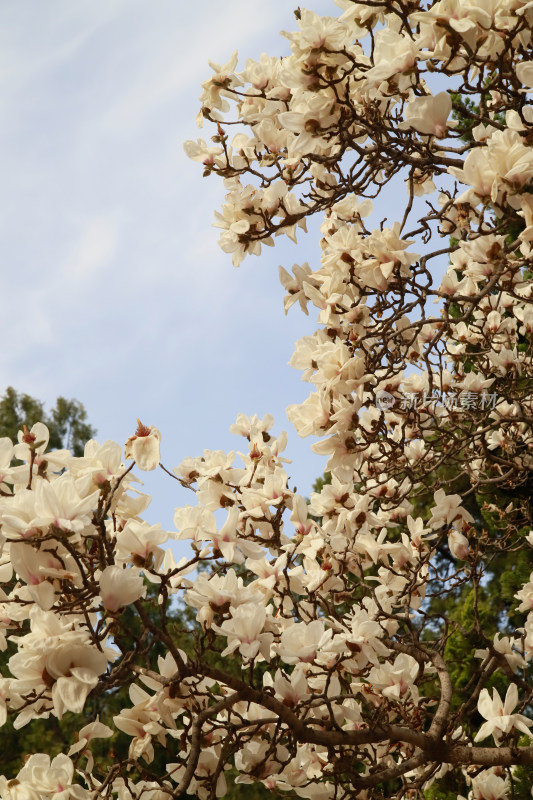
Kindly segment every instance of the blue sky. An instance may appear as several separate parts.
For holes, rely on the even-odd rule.
[[[242,66],[247,57],[287,53],[288,43],[278,31],[295,27],[292,4],[282,0],[235,0],[231,2],[156,0],[27,0],[0,4],[0,142],[2,211],[0,229],[3,284],[0,297],[4,346],[0,351],[0,389],[9,385],[52,404],[58,394],[83,401],[100,440],[110,438],[123,443],[134,430],[137,417],[162,429],[162,460],[170,468],[185,457],[202,454],[203,449],[241,449],[244,442],[227,431],[238,413],[275,414],[277,430],[288,429],[291,484],[306,495],[325,462],[310,451],[311,440],[300,440],[285,416],[286,405],[303,400],[310,388],[288,364],[295,340],[315,328],[297,309],[284,317],[283,290],[277,279],[278,264],[318,263],[318,238],[301,234],[299,246],[284,242],[234,269],[230,258],[219,250],[212,216],[225,193],[220,179],[203,179],[201,167],[185,158],[183,141],[201,135],[195,124],[201,82],[211,73],[206,60],[224,63],[237,48]],[[155,501],[145,517],[171,527],[173,507],[190,501],[178,484],[161,474],[144,476]],[[332,0],[316,0],[305,5],[323,14],[339,13]]]

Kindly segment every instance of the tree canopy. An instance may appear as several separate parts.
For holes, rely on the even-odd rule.
[[[291,487],[285,433],[274,433],[274,419],[239,414],[231,430],[244,441],[243,453],[207,451],[164,470],[191,493],[191,504],[176,509],[172,532],[142,520],[150,498],[137,491],[133,469],[154,470],[160,465],[160,430],[141,421],[126,443],[88,441],[83,456],[47,449],[49,431],[40,421],[18,435],[18,444],[1,438],[2,633],[10,655],[1,685],[0,722],[12,715],[15,728],[84,713],[100,696],[129,693],[111,719],[83,721],[69,750],[51,760],[47,752],[33,752],[17,774],[0,777],[1,800],[115,798],[224,797],[230,770],[239,786],[259,786],[280,796],[332,800],[427,797],[494,800],[529,797],[533,749],[533,598],[531,489],[533,484],[533,269],[533,110],[532,7],[525,1],[336,0],[342,15],[328,18],[298,8],[288,56],[248,59],[239,71],[236,53],[202,84],[200,124],[210,126],[211,141],[187,142],[185,151],[211,176],[223,178],[228,195],[216,219],[222,248],[237,266],[283,234],[295,240],[305,232],[307,218],[321,214],[320,263],[280,268],[286,306],[317,314],[317,330],[297,342],[291,363],[313,387],[305,402],[288,407],[288,417],[301,437],[314,436],[313,450],[326,457],[326,474],[308,500]],[[190,542],[190,554],[178,560],[168,546],[174,540]],[[188,609],[179,622],[173,613],[177,600]]]
[[[82,403],[74,399],[68,400],[60,396],[51,411],[46,413],[43,402],[25,393],[19,393],[12,387],[8,387],[0,399],[0,438],[6,437],[17,441],[18,432],[23,430],[25,425],[29,430],[36,422],[42,422],[47,425],[49,432],[49,446],[53,449],[70,449],[74,455],[79,456],[83,455],[85,443],[96,435],[96,430],[87,422],[87,413]]]

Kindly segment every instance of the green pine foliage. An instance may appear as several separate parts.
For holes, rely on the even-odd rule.
[[[62,397],[58,397],[54,406],[48,413],[41,401],[27,394],[18,392],[12,387],[8,387],[0,399],[0,438],[7,437],[16,442],[18,431],[22,430],[24,425],[29,429],[37,422],[43,422],[48,428],[50,432],[49,449],[70,449],[75,456],[82,456],[85,443],[96,435],[96,431],[88,422],[86,409],[80,401],[74,399],[68,400]]]

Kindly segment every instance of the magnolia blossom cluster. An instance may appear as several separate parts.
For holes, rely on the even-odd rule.
[[[140,491],[132,469],[153,470],[160,464],[160,432],[141,423],[125,444],[88,442],[82,458],[47,450],[48,432],[42,423],[20,432],[18,443],[0,439],[0,645],[6,657],[0,684],[0,724],[12,715],[17,730],[37,719],[87,713],[93,701],[128,687],[130,700],[112,718],[84,720],[67,754],[31,754],[16,776],[0,777],[1,800],[115,797],[124,800],[194,796],[207,800],[226,795],[230,780],[311,799],[437,796],[443,786],[468,800],[515,798],[522,770],[533,766],[531,662],[533,655],[533,453],[532,274],[533,208],[532,3],[520,0],[361,3],[337,0],[343,14],[330,19],[299,8],[297,32],[288,33],[290,56],[247,61],[238,73],[236,53],[203,84],[200,120],[215,124],[212,142],[188,142],[185,150],[211,174],[221,174],[229,193],[215,223],[222,229],[221,245],[236,265],[284,232],[294,240],[312,213],[322,212],[320,262],[279,269],[288,308],[316,309],[318,329],[296,343],[292,364],[313,388],[304,403],[288,407],[289,420],[325,459],[326,475],[308,499],[292,489],[285,434],[273,434],[273,418],[239,415],[231,431],[241,438],[241,452],[206,451],[166,472],[195,497],[193,503],[175,510],[175,531],[142,520],[150,498]],[[489,623],[482,592],[507,557],[523,570],[511,603]],[[115,761],[92,743],[119,733],[128,736],[128,752]],[[395,188],[394,219],[370,222],[383,187]],[[191,554],[176,562],[171,542],[188,542]],[[454,93],[435,87],[434,73],[449,76]],[[469,679],[459,679],[457,663],[467,649]],[[443,393],[465,397],[463,404],[440,403]],[[399,402],[405,394],[418,399],[411,407]]]

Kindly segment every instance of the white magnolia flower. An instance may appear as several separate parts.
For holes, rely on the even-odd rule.
[[[228,645],[222,653],[223,657],[238,649],[244,659],[249,660],[256,658],[259,653],[268,661],[270,657],[270,645],[273,639],[273,634],[269,632],[263,632],[267,615],[265,606],[245,603],[234,609],[230,609],[231,617],[220,626],[213,624],[212,629],[219,634],[227,637]]]
[[[38,753],[30,756],[18,774],[17,780],[37,791],[40,798],[49,798],[49,800],[85,800],[90,797],[89,791],[73,781],[74,775],[74,764],[69,757],[61,753],[51,761],[49,755]]]
[[[470,546],[467,537],[463,534],[453,529],[448,536],[448,544],[450,551],[454,558],[461,560],[467,560],[470,553]]]
[[[166,715],[157,698],[152,696],[135,684],[131,684],[129,691],[130,699],[134,705],[130,708],[123,708],[119,715],[114,716],[113,720],[116,728],[133,737],[129,750],[130,758],[138,759],[142,757],[148,764],[154,759],[154,751],[152,739],[155,735],[161,744],[165,744],[166,728],[159,723]]]
[[[207,800],[211,795],[209,788],[204,781],[216,773],[219,761],[219,757],[213,748],[209,747],[203,747],[200,753],[197,764],[194,771],[194,775],[188,788],[188,794],[198,797],[201,800]],[[185,770],[186,766],[182,764],[170,763],[165,766],[172,781],[179,784]],[[227,791],[226,779],[222,770],[218,775],[215,787],[215,798],[223,797]],[[165,795],[167,799],[171,793],[170,792]]]
[[[114,565],[105,568],[102,572],[99,579],[100,593],[104,607],[111,612],[116,612],[123,607],[129,605],[142,597],[146,594],[146,589],[143,580],[138,569],[132,567],[127,569]]]
[[[50,698],[42,701],[40,707],[49,711],[53,708],[55,715],[60,719],[65,711],[81,713],[88,695],[97,684],[99,676],[106,671],[108,662],[117,656],[107,645],[100,650],[90,642],[87,632],[76,624],[76,618],[66,621],[51,611],[43,611],[37,605],[30,609],[31,633],[11,639],[18,643],[18,651],[11,656],[8,663],[10,672],[16,678],[11,683],[11,689],[22,695],[29,693],[43,694]],[[21,711],[17,719],[19,726],[39,713],[39,705],[34,708],[31,704]]]
[[[506,800],[509,789],[509,784],[508,779],[496,774],[490,770],[485,770],[472,779],[472,792],[474,800]]]
[[[228,613],[230,607],[236,608],[243,603],[255,603],[262,602],[262,595],[252,587],[244,586],[242,578],[237,576],[233,569],[229,569],[226,575],[214,575],[209,578],[201,573],[184,597],[185,602],[198,610],[197,619],[201,624],[209,628],[215,615]]]
[[[405,112],[405,120],[400,124],[400,128],[413,128],[421,133],[442,138],[446,136],[447,128],[457,125],[455,120],[447,121],[452,108],[451,96],[446,92],[441,92],[435,96],[416,97],[408,103]]]
[[[160,441],[161,435],[159,430],[153,426],[148,427],[144,425],[137,419],[138,426],[134,435],[127,440],[125,444],[125,458],[134,460],[139,468],[145,471],[150,471],[156,469],[160,461]]]
[[[515,674],[518,668],[523,668],[527,666],[527,662],[517,650],[516,643],[509,638],[496,633],[494,636],[493,645],[495,651],[503,656]],[[484,659],[489,657],[489,649],[475,650],[475,657]]]
[[[399,700],[410,694],[416,703],[418,700],[418,690],[414,683],[419,673],[420,668],[418,662],[411,656],[401,652],[396,658],[393,664],[385,663],[378,667],[373,667],[369,675],[369,680],[372,686],[379,688],[384,696],[395,700]]]
[[[504,703],[497,690],[493,688],[493,695],[491,700],[488,689],[482,689],[478,701],[478,712],[487,720],[481,727],[475,737],[474,741],[480,741],[492,735],[497,745],[501,741],[502,735],[507,734],[515,729],[531,737],[529,728],[533,725],[533,721],[521,714],[511,714],[518,702],[518,690],[516,684],[512,683],[508,688]]]
[[[70,748],[67,755],[70,756],[80,752],[87,757],[87,763],[86,768],[87,772],[91,773],[94,765],[94,759],[89,749],[89,745],[92,740],[96,738],[109,738],[114,734],[113,730],[99,721],[98,715],[96,720],[83,727],[78,733],[78,740]]]
[[[322,648],[326,648],[330,642],[333,634],[331,629],[325,630],[324,623],[320,620],[315,620],[309,623],[302,622],[290,624],[282,633],[278,652],[284,662],[288,664],[298,664],[299,662],[312,663]]]
[[[275,690],[276,696],[282,700],[283,704],[289,707],[296,707],[301,700],[309,696],[309,686],[304,672],[300,668],[296,667],[288,678],[284,676],[281,670],[277,670],[273,679],[270,673],[265,673],[263,677],[263,685],[266,687],[271,687]]]
[[[533,61],[523,61],[516,66],[516,74],[519,80],[526,85],[529,89],[533,88]]]
[[[33,474],[39,474],[41,470],[47,474],[59,472],[72,462],[71,452],[65,449],[46,452],[49,441],[49,430],[43,422],[36,422],[29,431],[26,426],[17,433],[18,443],[14,448],[14,457],[29,463],[33,456]],[[28,478],[28,468],[24,467],[15,467],[12,471],[13,476],[17,482],[26,483]]]
[[[446,495],[444,489],[439,489],[434,494],[434,501],[436,505],[432,509],[432,515],[429,521],[429,525],[434,529],[454,522],[459,519],[466,522],[474,522],[473,517],[462,506],[462,498],[458,495]]]
[[[160,525],[150,525],[146,522],[133,519],[130,519],[116,537],[117,547],[117,557],[124,562],[131,561],[135,567],[159,570],[164,558],[164,551],[159,545],[164,543],[168,537],[168,533],[161,529]]]

